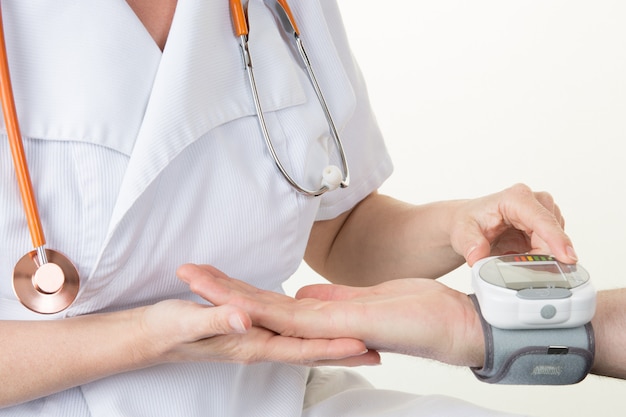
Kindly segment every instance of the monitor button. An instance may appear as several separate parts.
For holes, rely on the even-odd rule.
[[[552,305],[549,304],[544,306],[541,310],[541,317],[545,319],[550,319],[554,318],[557,312],[557,308]]]

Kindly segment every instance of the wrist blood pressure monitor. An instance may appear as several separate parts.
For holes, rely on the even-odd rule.
[[[588,272],[578,264],[565,264],[548,255],[524,255],[520,254],[486,258],[476,263],[472,269],[472,285],[475,292],[471,297],[481,318],[485,335],[485,363],[482,369],[473,369],[474,374],[482,381],[491,383],[552,385],[576,383],[584,379],[593,364],[594,348],[593,331],[590,322],[595,312],[596,293],[590,281]]]

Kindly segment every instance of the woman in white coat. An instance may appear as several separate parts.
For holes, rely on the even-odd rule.
[[[486,411],[448,399],[395,394],[367,395],[371,404],[363,411],[358,397],[317,395],[313,387],[334,386],[337,392],[366,383],[348,374],[328,380],[303,365],[328,363],[367,364],[377,360],[358,339],[306,340],[282,337],[251,325],[245,315],[230,306],[210,307],[175,276],[178,266],[188,262],[210,264],[257,287],[277,292],[304,258],[331,281],[362,286],[402,276],[434,277],[492,253],[544,249],[565,262],[576,261],[572,246],[562,229],[560,212],[547,193],[535,193],[521,185],[481,199],[412,206],[375,193],[393,169],[369,106],[361,77],[350,53],[334,1],[292,1],[291,5],[346,149],[352,177],[351,186],[315,198],[296,193],[278,172],[264,145],[225,0],[96,1],[2,1],[4,28],[22,134],[48,245],[73,259],[82,281],[75,303],[60,313],[42,316],[23,307],[13,293],[10,281],[15,263],[29,248],[30,240],[6,141],[0,143],[0,243],[2,248],[0,294],[0,416],[231,416],[378,415],[393,402],[399,416],[444,409],[448,415],[488,415]],[[275,147],[301,181],[315,180],[329,159],[328,127],[309,82],[285,44],[272,14],[261,0],[249,0],[250,41],[259,88]]]

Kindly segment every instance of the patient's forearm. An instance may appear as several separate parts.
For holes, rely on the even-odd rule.
[[[598,293],[597,311],[592,323],[594,327],[596,342],[596,352],[594,365],[591,371],[596,374],[626,379],[626,345],[626,289],[602,291]]]

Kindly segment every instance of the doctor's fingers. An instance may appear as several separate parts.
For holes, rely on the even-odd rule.
[[[340,318],[350,317],[354,306],[348,305],[340,306],[313,298],[297,300],[286,295],[259,289],[239,280],[229,277],[222,273],[213,271],[213,267],[192,265],[185,265],[178,270],[179,277],[190,285],[192,291],[216,305],[236,307],[245,311],[252,320],[253,325],[265,328],[283,336],[313,338],[334,338],[346,336],[346,325]],[[320,323],[324,323],[324,331],[320,331]],[[327,323],[337,324],[337,328],[331,326]],[[328,331],[329,326],[333,331]]]
[[[180,267],[178,271],[178,277],[190,286],[191,291],[216,305],[232,304],[237,305],[248,310],[253,310],[257,308],[262,304],[278,305],[294,303],[294,298],[278,293],[260,289],[237,279],[228,277],[227,275],[211,266],[205,265],[196,265],[188,264]]]
[[[217,305],[222,305],[228,303],[233,303],[240,306],[245,307],[244,299],[253,303],[282,304],[290,304],[294,302],[293,298],[280,293],[260,289],[235,278],[230,277],[213,266],[205,265],[186,264],[179,268],[177,274],[181,280],[187,283],[192,291],[197,294]],[[371,295],[371,290],[360,287],[328,284],[318,284],[301,288],[296,295],[295,299],[310,298],[321,300],[348,300],[364,296]]]
[[[190,286],[194,292],[209,300],[217,305],[228,306],[240,308],[246,312],[252,320],[253,326],[263,327],[283,336],[299,338],[328,338],[359,337],[348,330],[362,316],[364,303],[345,303],[308,298],[298,300],[282,294],[258,289],[233,278],[208,278],[204,276],[200,279],[191,279]],[[361,293],[361,288],[354,291]],[[344,288],[349,292],[349,287]]]
[[[182,300],[167,300],[142,309],[138,336],[137,353],[149,363],[156,363],[184,361],[217,361],[237,363],[254,363],[270,361],[309,365],[321,361],[335,361],[365,354],[367,349],[362,341],[350,338],[327,339],[323,338],[309,339],[281,336],[270,330],[252,326],[249,316],[238,307],[231,305],[213,307]],[[372,362],[371,358],[364,358],[365,363]]]
[[[264,328],[252,327],[244,334],[233,334],[216,336],[201,340],[191,344],[181,345],[178,354],[178,359],[182,361],[212,361],[247,364],[266,362],[279,362],[310,366],[325,363],[341,363],[348,365],[372,364],[377,362],[376,355],[369,352],[362,341],[350,338],[330,339],[307,339],[282,336]]]
[[[312,362],[305,365],[312,366],[338,366],[349,367],[362,366],[379,365],[381,362],[381,357],[378,351],[373,349],[369,349],[366,353],[341,359],[329,360],[321,360]]]
[[[567,263],[574,263],[578,260],[571,241],[564,230],[565,220],[558,205],[554,201],[553,197],[548,192],[532,192],[527,186],[519,184],[504,191],[505,198],[502,211],[506,221],[516,228],[525,232],[530,238],[532,252],[542,251],[554,255],[561,261]]]
[[[540,192],[535,191],[534,195],[538,202],[545,207],[548,211],[552,213],[555,218],[560,224],[563,228],[565,225],[565,220],[562,215],[560,208],[554,200],[553,196],[550,193],[542,191]]]
[[[548,193],[534,192],[528,187],[522,184],[517,184],[501,192],[467,202],[454,223],[454,227],[451,233],[451,241],[455,250],[466,258],[467,262],[471,265],[478,260],[491,254],[491,245],[509,228],[514,228],[526,234],[530,239],[531,243],[539,245],[528,249],[545,249],[562,261],[568,263],[576,262],[576,257],[571,241],[562,228],[564,223],[560,210]]]
[[[251,325],[251,319],[244,311],[234,306],[211,307],[184,300],[165,300],[150,306],[139,309],[138,320],[138,349],[148,357],[159,357],[175,350],[177,345],[188,343],[216,335],[247,332]]]

